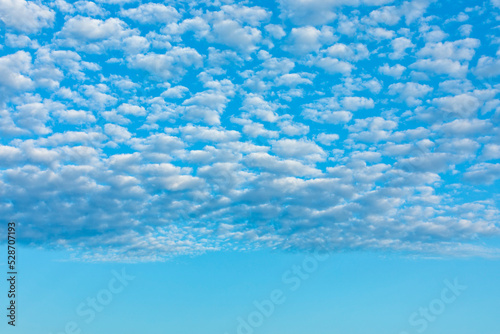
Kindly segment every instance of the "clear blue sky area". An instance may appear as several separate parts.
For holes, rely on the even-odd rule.
[[[115,263],[87,264],[61,261],[70,257],[67,253],[24,249],[20,250],[18,317],[19,326],[14,329],[1,322],[2,333],[32,334],[57,334],[79,330],[83,333],[103,334],[108,333],[136,334],[191,333],[221,334],[250,333],[328,334],[335,333],[419,333],[498,334],[498,315],[500,267],[497,260],[473,259],[417,259],[391,254],[361,253],[357,252],[326,255],[288,254],[264,251],[211,253],[195,257],[183,256],[165,263],[120,264]],[[7,285],[3,281],[0,289],[5,290]]]

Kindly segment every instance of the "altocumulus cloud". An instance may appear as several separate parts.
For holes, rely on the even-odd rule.
[[[474,7],[453,1],[409,0],[281,0],[265,3],[221,1],[167,1],[163,4],[132,1],[54,1],[8,0],[0,3],[0,18],[3,41],[0,51],[0,216],[19,222],[22,243],[47,247],[63,247],[73,250],[78,258],[91,261],[158,261],[177,255],[240,249],[324,250],[373,249],[429,254],[499,256],[499,249],[492,246],[500,234],[499,188],[500,172],[500,58],[498,29],[500,10],[498,0],[486,1]]]

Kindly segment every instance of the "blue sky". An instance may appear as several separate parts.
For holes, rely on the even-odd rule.
[[[430,273],[432,280],[418,284],[418,296],[429,296],[429,300],[406,303],[411,306],[434,300],[430,291],[441,291],[444,279],[452,280],[466,269],[497,274],[492,267],[499,257],[500,101],[500,0],[473,1],[389,0],[165,1],[104,0],[75,2],[8,0],[0,4],[0,215],[18,223],[18,241],[35,260],[52,263],[51,256],[40,250],[54,250],[56,258],[67,258],[75,268],[110,268],[119,263],[143,263],[150,272],[178,270],[177,285],[190,275],[174,264],[184,258],[194,268],[216,266],[228,256],[227,266],[266,261],[280,274],[282,261],[292,261],[319,251],[346,256],[361,267],[383,266],[379,257],[390,256],[396,267],[395,281],[408,282],[407,270]],[[313,285],[312,296],[331,290],[324,281]],[[493,297],[481,291],[473,302],[479,308]],[[60,297],[65,310],[74,312],[74,297]],[[470,277],[471,282],[494,289],[487,277]],[[406,324],[410,311],[398,309],[394,317]],[[140,294],[130,291],[124,306],[139,302]],[[56,261],[50,277],[68,268]],[[351,281],[356,276],[353,264],[342,278]],[[254,277],[268,276],[264,266],[257,268]],[[271,291],[251,289],[253,298]],[[92,286],[83,283],[82,294],[92,293]],[[299,307],[283,317],[296,319]],[[235,284],[245,282],[245,272],[240,272]],[[97,283],[110,280],[108,269]],[[379,277],[379,288],[392,282]],[[225,281],[223,271],[211,279]],[[200,307],[193,315],[208,317]],[[199,302],[211,300],[208,290]],[[37,291],[36,280],[25,282]],[[350,331],[348,321],[338,331]],[[162,284],[151,281],[159,292]],[[299,328],[290,324],[289,334]],[[369,308],[359,311],[370,317]],[[236,310],[232,300],[227,309]],[[407,265],[408,257],[418,262]],[[318,320],[318,327],[329,323]],[[171,330],[190,332],[180,327]]]
[[[198,256],[180,256],[166,262],[126,264],[116,263],[86,263],[66,261],[72,256],[68,253],[21,248],[20,252],[19,299],[18,327],[13,330],[1,323],[2,333],[24,333],[61,334],[68,323],[75,323],[81,333],[103,334],[113,332],[126,334],[145,333],[151,334],[172,333],[187,334],[196,333],[231,334],[248,333],[239,328],[239,318],[246,319],[257,309],[254,303],[269,300],[272,291],[279,290],[283,291],[284,299],[253,333],[267,334],[280,333],[300,334],[312,332],[317,334],[340,333],[373,333],[416,334],[421,333],[498,334],[498,311],[500,267],[497,262],[490,259],[438,259],[407,257],[386,253],[360,252],[334,253],[328,259],[318,262],[317,268],[294,290],[295,285],[282,280],[300,277],[290,273],[293,266],[301,267],[310,254],[261,251],[237,252],[213,252]],[[87,304],[89,298],[98,298],[100,291],[108,289],[109,281],[114,278],[113,271],[121,274],[124,269],[127,276],[134,277],[122,291],[113,295],[111,302],[95,313],[95,318],[88,322],[88,315],[78,315],[77,308]],[[421,325],[411,325],[410,318],[421,323],[424,318],[418,312],[439,301],[447,281],[454,284],[456,279],[462,289],[453,302],[445,304],[444,312],[434,316],[423,332]],[[88,311],[91,306],[86,306],[81,310]],[[446,298],[454,297],[447,291]]]

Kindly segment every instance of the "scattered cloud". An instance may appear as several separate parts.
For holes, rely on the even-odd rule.
[[[462,3],[444,10],[440,2],[429,0],[280,0],[275,3],[191,2],[144,3],[126,0],[110,0],[42,3],[36,0],[6,0],[0,3],[2,44],[0,58],[0,215],[24,224],[19,239],[30,245],[67,248],[85,254],[85,259],[112,260],[120,259],[159,260],[172,256],[213,251],[263,248],[303,250],[369,249],[407,251],[418,253],[485,255],[484,249],[473,251],[472,243],[499,235],[500,90],[496,80],[500,73],[496,20],[485,20],[479,10],[465,10]],[[491,0],[491,11],[498,7],[498,1]]]

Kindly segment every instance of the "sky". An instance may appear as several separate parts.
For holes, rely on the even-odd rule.
[[[443,328],[453,328],[454,333],[493,333],[496,327],[490,306],[498,308],[497,266],[500,253],[499,193],[500,167],[500,1],[362,0],[191,1],[187,0],[152,2],[130,0],[56,1],[0,0],[0,216],[17,224],[18,247],[25,253],[23,287],[32,293],[20,310],[39,322],[23,323],[24,333],[60,331],[73,316],[89,325],[85,330],[98,334],[120,329],[122,333],[136,333],[146,325],[149,333],[237,333],[239,317],[247,322],[254,301],[284,293],[283,314],[278,310],[257,329],[242,325],[241,333],[386,333],[443,332]],[[114,292],[123,268],[137,272],[137,282],[128,280],[114,302],[89,324],[78,313],[90,314],[85,305],[77,312],[79,302],[107,287]],[[312,266],[317,261],[318,280],[291,297],[286,270],[295,263]],[[430,304],[449,307],[433,320],[412,317],[413,311]],[[40,310],[53,293],[60,315]],[[469,280],[470,290],[458,291],[456,278]],[[445,303],[451,284],[458,303]],[[135,304],[152,306],[139,308],[136,320],[131,312]],[[170,323],[162,317],[162,311],[172,315]],[[7,223],[0,225],[0,233],[7,234]],[[341,276],[334,266],[345,265]],[[132,314],[125,321],[117,315]],[[190,281],[194,291],[185,291]]]
[[[412,257],[363,251],[322,254],[314,266],[314,254],[263,251],[213,252],[198,256],[179,256],[167,262],[118,263],[112,262],[86,263],[70,261],[71,253],[22,248],[17,252],[20,258],[19,271],[17,327],[12,329],[2,320],[0,327],[1,333],[42,334],[106,334],[110,333],[185,334],[201,333],[212,334],[302,334],[306,333],[325,334],[420,334],[498,334],[500,266],[497,261],[481,258],[461,258],[447,259]],[[254,313],[260,310],[254,304],[263,305],[277,289],[282,294],[272,310],[260,319]],[[115,273],[126,278],[126,286],[113,281],[114,288],[120,291],[109,296],[109,282],[116,278]],[[240,319],[258,325],[249,329],[242,328]],[[97,303],[93,318],[90,314],[92,299]],[[294,266],[301,268],[302,277],[292,271]],[[456,295],[449,289],[447,283],[458,289]],[[7,288],[2,279],[0,290]],[[424,318],[426,308],[429,319]],[[3,261],[0,266],[2,271],[5,266]]]

